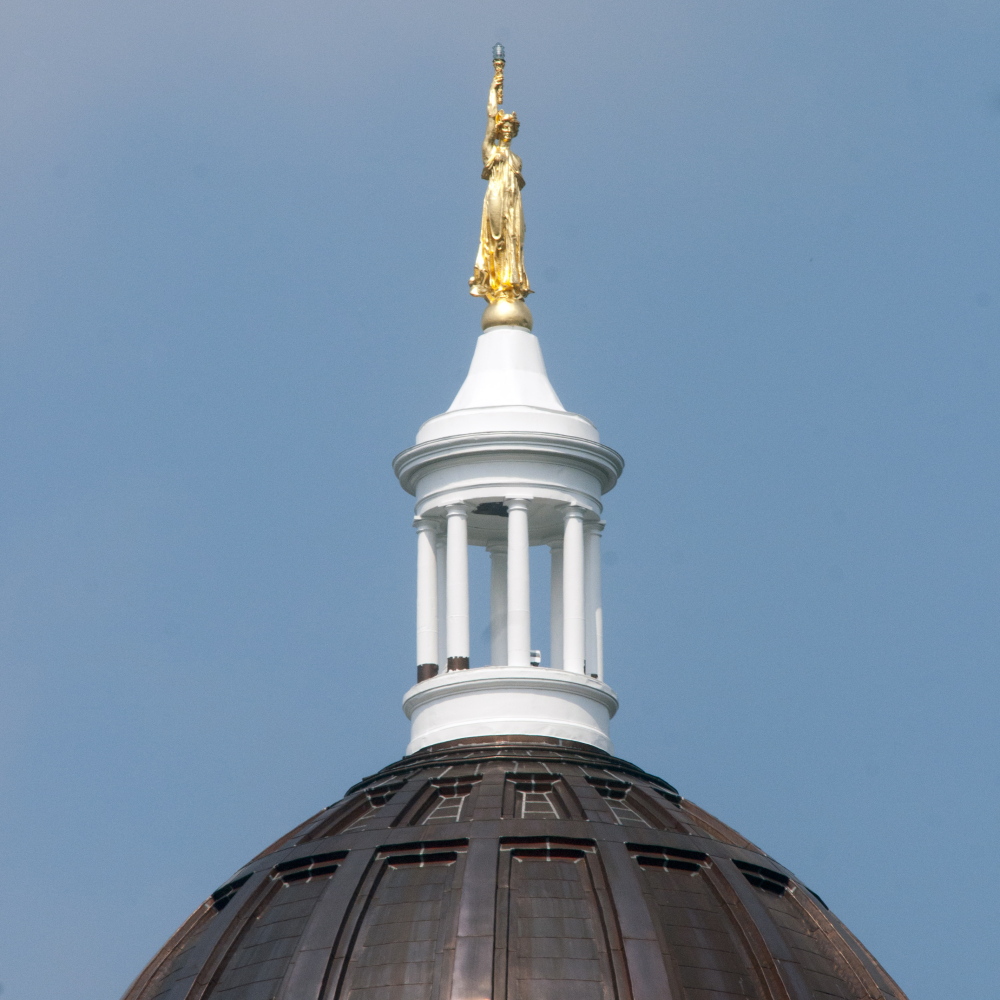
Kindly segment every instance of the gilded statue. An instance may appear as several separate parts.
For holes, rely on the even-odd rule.
[[[510,148],[511,141],[518,134],[519,124],[516,114],[502,111],[505,57],[503,47],[498,44],[494,49],[494,76],[490,87],[487,110],[487,126],[482,148],[483,168],[482,177],[488,184],[483,206],[480,239],[473,277],[469,280],[471,295],[485,297],[490,303],[522,301],[531,291],[524,266],[523,251],[525,229],[522,206],[521,191],[525,183],[521,173],[521,160]]]

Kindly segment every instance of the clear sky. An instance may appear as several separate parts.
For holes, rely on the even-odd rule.
[[[520,115],[532,306],[552,381],[567,407],[589,415],[628,464],[606,507],[607,676],[623,701],[613,731],[619,751],[748,835],[821,894],[916,1000],[996,1000],[998,968],[998,323],[1000,306],[1000,8],[994,0],[658,0],[649,3],[252,0],[9,0],[0,7],[0,314],[3,500],[0,521],[0,974],[4,1000],[113,1000],[208,892],[274,838],[401,754],[408,730],[398,702],[414,676],[412,507],[389,468],[423,420],[449,405],[473,352],[481,305],[467,296],[483,190],[479,158],[493,41],[508,46],[506,105]]]

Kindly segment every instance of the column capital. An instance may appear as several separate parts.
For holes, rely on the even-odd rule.
[[[413,523],[414,528],[418,531],[427,531],[437,534],[440,528],[440,522],[435,518],[421,517],[419,516],[414,518]]]
[[[511,509],[520,510],[527,510],[530,503],[528,498],[516,496],[506,496],[504,501],[508,509],[508,514]]]
[[[469,505],[462,503],[448,504],[445,509],[447,516],[467,515],[470,510]]]
[[[600,534],[606,526],[606,522],[599,520],[594,521],[585,521],[584,527],[587,532],[594,534]]]
[[[579,519],[582,521],[586,512],[586,508],[573,504],[569,504],[564,511],[564,519]]]

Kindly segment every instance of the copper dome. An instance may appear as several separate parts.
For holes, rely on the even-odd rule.
[[[342,800],[309,819],[241,869],[189,918],[126,993],[127,1000],[672,1000],[906,1000],[901,990],[815,893],[753,844],[681,796],[666,782],[588,745],[538,737],[491,737],[441,744],[406,757],[353,787]]]

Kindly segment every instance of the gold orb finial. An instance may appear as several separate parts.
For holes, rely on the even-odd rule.
[[[482,316],[481,326],[484,331],[491,327],[502,326],[518,326],[523,327],[530,331],[533,326],[533,317],[530,309],[523,300],[500,299],[486,306]]]

